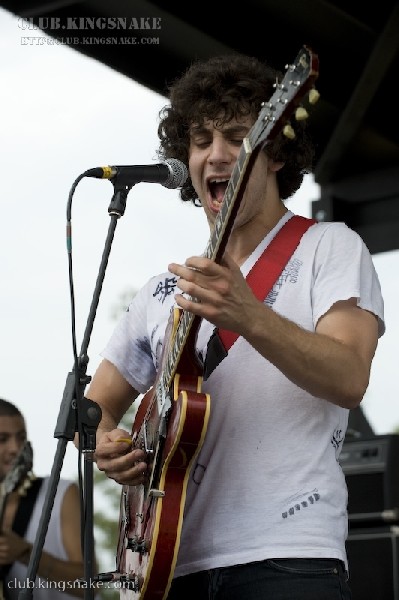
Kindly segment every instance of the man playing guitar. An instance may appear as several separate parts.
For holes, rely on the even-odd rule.
[[[299,189],[305,173],[312,171],[313,149],[302,120],[288,129],[286,107],[295,109],[296,89],[315,69],[305,48],[285,77],[257,59],[234,54],[196,62],[170,88],[170,102],[162,113],[158,131],[161,158],[175,157],[189,166],[189,177],[180,190],[181,199],[201,206],[208,220],[212,242],[203,256],[188,257],[184,264],[166,264],[165,273],[152,277],[133,299],[103,352],[103,359],[86,394],[102,408],[103,417],[98,430],[96,457],[98,468],[123,486],[121,532],[116,575],[127,584],[122,594],[131,599],[250,600],[350,600],[345,543],[347,531],[347,489],[338,458],[344,440],[349,411],[359,405],[367,389],[372,360],[384,328],[383,301],[371,256],[360,237],[343,223],[310,223],[271,289],[259,300],[248,282],[247,275],[269,245],[295,216],[284,203]],[[140,408],[131,433],[118,427],[120,420],[139,394],[144,394],[145,408]],[[187,438],[198,422],[195,416],[188,418],[191,403],[201,416],[191,455]],[[168,518],[173,519],[177,535],[159,535]],[[220,342],[226,330],[238,338],[227,348]],[[176,309],[180,312],[172,326],[171,340],[166,332]],[[180,470],[183,474],[176,494],[172,485]],[[166,563],[170,572],[165,578],[162,569]],[[157,392],[146,401],[154,384]],[[153,244],[162,251],[160,239]],[[165,370],[170,377],[157,376]]]

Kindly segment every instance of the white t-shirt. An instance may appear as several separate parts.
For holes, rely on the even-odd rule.
[[[64,479],[60,479],[55,496],[44,545],[43,550],[60,559],[65,560],[69,560],[62,540],[61,519],[61,511],[64,495],[72,482]],[[12,566],[7,575],[5,586],[7,586],[7,597],[11,600],[17,600],[22,590],[33,583],[27,581],[27,566],[17,561]],[[36,539],[49,483],[49,478],[45,477],[38,493],[32,512],[24,538],[33,544]],[[56,582],[50,582],[37,576],[35,582],[33,590],[33,598],[36,600],[63,600],[72,599],[76,600],[76,597],[63,591]]]
[[[204,443],[189,478],[180,546],[175,577],[202,570],[275,558],[293,557],[334,558],[347,562],[345,547],[347,532],[347,492],[344,475],[338,461],[347,426],[348,410],[313,396],[294,384],[240,337],[203,385],[202,391],[211,396],[211,414]],[[379,321],[379,335],[384,331],[383,302],[378,279],[368,250],[360,237],[343,223],[317,223],[307,231],[265,301],[274,310],[309,331],[314,331],[318,321],[337,301],[356,297],[358,306],[375,314]],[[138,392],[144,393],[152,386],[161,360],[164,333],[174,302],[176,278],[172,273],[164,273],[151,279],[136,296],[116,328],[103,354]],[[241,267],[245,276],[280,228],[293,214],[288,211]],[[202,359],[206,356],[207,344],[214,327],[202,320],[197,339],[197,352]]]

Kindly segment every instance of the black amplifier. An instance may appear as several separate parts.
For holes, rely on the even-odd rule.
[[[399,527],[395,525],[386,525],[382,527],[377,527],[357,529],[350,532],[347,541],[347,551],[349,566],[349,584],[351,588],[353,600],[399,600]]]
[[[350,526],[372,522],[379,523],[399,523],[399,434],[389,434],[349,440],[345,439],[339,460],[345,476],[348,489],[348,513]]]

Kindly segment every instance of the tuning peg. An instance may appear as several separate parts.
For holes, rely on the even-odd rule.
[[[286,124],[283,130],[283,134],[289,139],[293,139],[295,138],[295,134],[294,129],[290,126],[292,125]]]
[[[299,107],[296,109],[295,116],[296,120],[299,121],[305,120],[310,116],[304,107]]]
[[[315,104],[319,99],[320,95],[318,91],[314,88],[312,88],[309,92],[309,100],[310,104]]]

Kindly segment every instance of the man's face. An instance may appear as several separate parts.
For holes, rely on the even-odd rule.
[[[27,438],[25,422],[21,416],[0,416],[0,480],[1,482],[10,470],[16,458],[20,452]]]
[[[219,125],[206,119],[200,126],[193,124],[190,131],[189,162],[189,168],[193,186],[197,193],[205,212],[211,229],[221,208],[229,180],[234,168],[244,140],[253,125],[253,118],[248,116]],[[268,182],[269,168],[268,160],[265,153],[261,152],[258,157],[239,207],[238,215],[235,220],[234,227],[241,226],[245,223],[256,218],[261,218],[263,212],[267,212],[268,208],[265,201]]]

